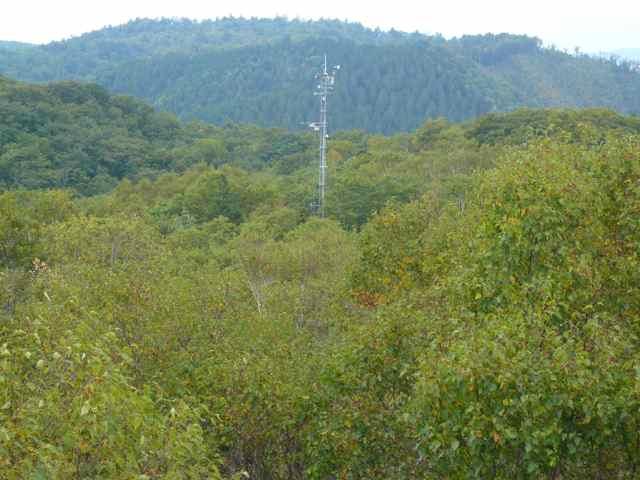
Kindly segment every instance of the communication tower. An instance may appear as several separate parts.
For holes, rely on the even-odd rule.
[[[316,210],[319,216],[324,218],[325,214],[325,197],[327,173],[326,153],[328,137],[327,106],[327,99],[334,89],[336,75],[341,65],[336,65],[329,70],[327,66],[327,57],[325,53],[324,58],[324,63],[322,71],[315,76],[318,83],[314,95],[320,97],[320,118],[319,122],[310,123],[309,127],[320,133],[320,143],[319,148],[320,152],[318,186],[318,194],[317,203],[315,203]]]

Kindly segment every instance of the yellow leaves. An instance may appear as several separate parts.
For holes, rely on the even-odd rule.
[[[83,395],[88,398],[89,397],[91,397],[94,393],[95,390],[93,385],[89,384],[83,390]],[[96,379],[96,383],[100,383],[100,378]]]
[[[499,445],[502,443],[502,437],[495,431],[493,431],[491,435],[492,438],[495,443]]]
[[[89,451],[90,449],[90,445],[84,440],[80,440],[80,441],[78,444],[78,448],[81,453],[85,453]]]
[[[338,151],[334,149],[329,149],[327,156],[327,159],[328,163],[333,164],[339,163],[343,161],[344,161],[344,156]]]
[[[521,220],[519,218],[515,217],[506,217],[505,219],[505,223],[509,225],[515,226],[519,224]]]
[[[386,299],[384,295],[377,293],[361,291],[353,294],[359,304],[364,307],[369,308],[374,308],[382,304],[386,303]]]
[[[415,261],[414,257],[410,256],[404,256],[402,260],[401,264],[405,266],[409,265]]]

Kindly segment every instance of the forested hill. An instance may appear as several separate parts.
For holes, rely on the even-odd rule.
[[[167,172],[181,173],[198,165],[216,168],[227,166],[247,172],[267,172],[285,184],[269,187],[275,190],[291,190],[286,183],[293,183],[300,190],[292,193],[292,201],[303,208],[313,201],[318,137],[313,133],[235,124],[215,126],[197,122],[180,122],[172,113],[158,112],[144,102],[131,97],[114,95],[98,85],[68,81],[34,85],[0,77],[0,189],[69,188],[85,197],[108,192],[122,180],[154,179]],[[604,110],[522,110],[504,114],[490,114],[459,124],[444,120],[428,121],[411,134],[400,134],[387,138],[359,131],[338,132],[331,138],[328,155],[332,187],[329,200],[341,204],[339,218],[347,225],[361,225],[371,213],[391,199],[407,200],[427,188],[437,171],[464,171],[486,162],[474,159],[483,148],[525,144],[533,138],[548,135],[579,135],[582,127],[594,129],[599,134],[640,134],[640,119]],[[429,150],[429,171],[426,175],[419,166],[423,152]],[[295,176],[285,181],[285,175]]]
[[[182,171],[198,163],[214,166],[226,163],[249,169],[259,169],[276,161],[295,163],[288,155],[307,151],[315,153],[315,138],[309,133],[295,135],[283,130],[234,125],[216,127],[198,122],[185,124],[169,113],[156,111],[144,102],[131,97],[110,95],[103,87],[69,81],[40,85],[32,85],[0,77],[0,188],[70,188],[83,195],[93,195],[109,191],[123,178],[134,180],[154,177],[166,171]]]
[[[326,51],[332,63],[343,65],[331,104],[334,129],[361,129],[384,133],[413,130],[427,118],[440,117],[462,121],[488,112],[509,110],[519,107],[608,107],[624,113],[640,113],[640,74],[629,63],[569,54],[542,47],[539,39],[505,34],[464,37],[448,41],[439,36],[369,30],[357,24],[334,21],[300,21],[228,18],[214,21],[164,20],[139,20],[42,46],[3,43],[0,47],[0,73],[14,78],[39,82],[68,79],[96,82],[114,92],[132,94],[146,99],[154,105],[186,119],[200,119],[219,124],[231,121],[298,129],[315,117],[314,76]]]

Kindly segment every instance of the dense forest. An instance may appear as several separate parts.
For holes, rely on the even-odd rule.
[[[216,166],[227,162],[248,169],[260,169],[272,163],[280,163],[283,169],[309,159],[305,154],[316,155],[316,144],[313,135],[295,134],[282,130],[230,124],[221,128],[201,123],[181,124],[172,114],[155,112],[151,107],[131,97],[113,96],[97,85],[61,82],[44,86],[30,85],[0,77],[0,187],[51,188],[70,188],[85,196],[109,191],[123,178],[134,180],[145,177],[150,178],[167,171],[182,171],[198,163]]]
[[[640,463],[640,119],[604,110],[523,110],[488,115],[462,123],[430,119],[411,132],[385,136],[356,131],[344,131],[330,138],[328,219],[310,216],[308,204],[314,199],[316,139],[312,134],[229,124],[221,127],[182,122],[130,98],[110,95],[101,87],[66,82],[35,86],[4,79],[0,83],[0,475],[7,479],[350,479],[471,478],[637,479]]]
[[[299,130],[316,116],[313,92],[315,75],[326,52],[331,62],[343,65],[332,100],[333,125],[337,130],[354,129],[387,133],[415,130],[425,119],[442,117],[457,122],[490,112],[509,111],[519,107],[607,107],[623,113],[640,113],[640,73],[631,62],[570,54],[542,46],[540,39],[508,34],[463,37],[446,41],[442,36],[367,29],[358,24],[335,21],[313,21],[227,18],[214,21],[164,20],[138,20],[42,46],[10,43],[0,44],[0,73],[12,78],[41,82],[72,79],[95,82],[111,91],[135,95],[186,120],[201,120],[221,125],[231,121]]]

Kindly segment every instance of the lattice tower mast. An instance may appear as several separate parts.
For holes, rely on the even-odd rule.
[[[317,88],[313,95],[320,96],[320,121],[310,124],[311,128],[320,133],[320,144],[319,148],[320,152],[318,186],[318,193],[317,210],[320,217],[325,218],[325,200],[327,173],[327,168],[326,155],[328,136],[327,99],[334,89],[336,74],[340,67],[339,65],[335,66],[328,70],[327,63],[327,57],[325,54],[323,69],[316,77],[319,81]]]

